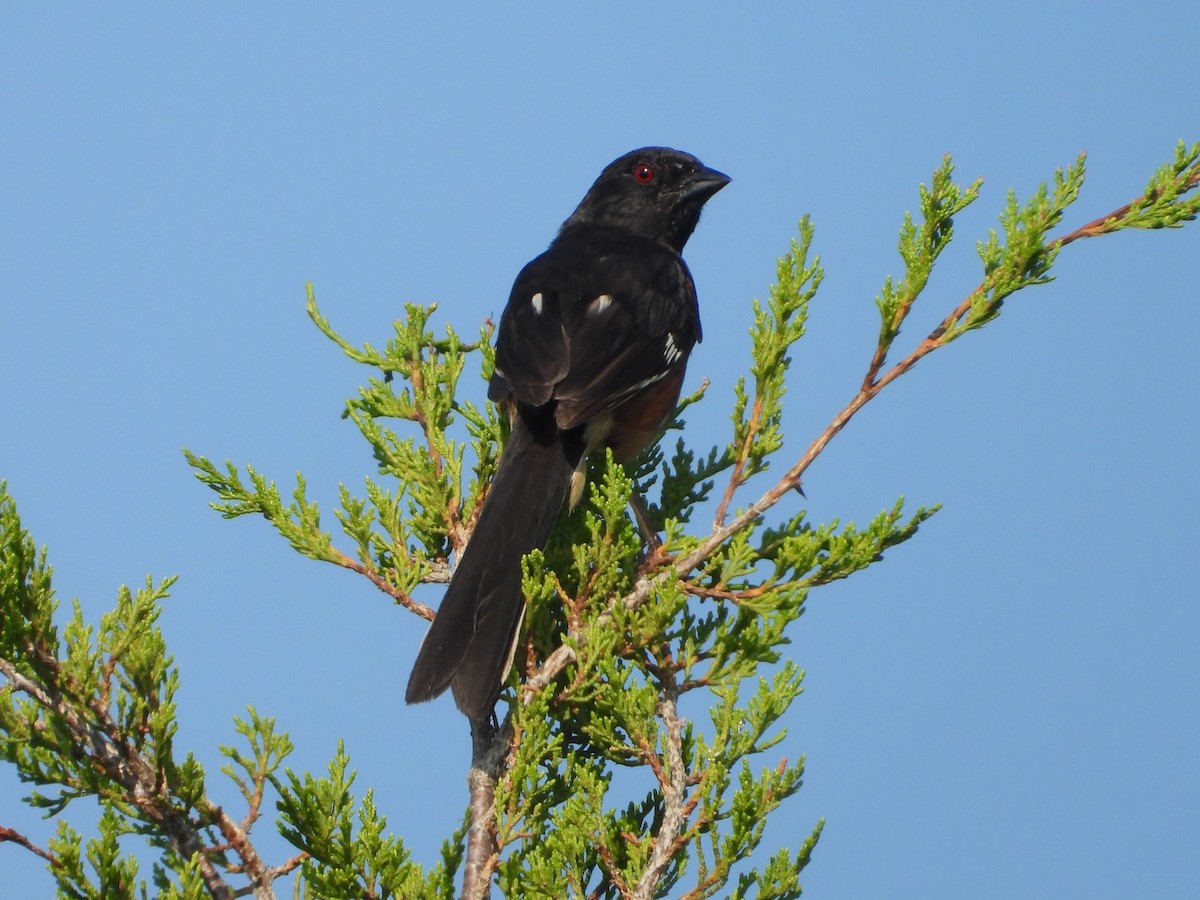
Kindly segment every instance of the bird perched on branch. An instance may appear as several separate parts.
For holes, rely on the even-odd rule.
[[[545,252],[526,265],[516,279],[499,326],[489,398],[505,407],[513,425],[477,523],[416,659],[406,691],[407,703],[426,702],[451,687],[459,709],[475,722],[489,718],[511,663],[525,606],[522,590],[521,557],[546,543],[565,498],[573,508],[582,495],[586,459],[591,452],[610,447],[617,461],[629,461],[656,440],[677,405],[688,356],[702,335],[695,286],[681,253],[699,220],[704,203],[730,181],[689,154],[651,146],[628,153],[606,167]]]

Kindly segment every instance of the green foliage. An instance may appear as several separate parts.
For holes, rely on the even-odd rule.
[[[208,796],[205,772],[194,756],[176,751],[175,695],[180,680],[157,621],[175,578],[147,582],[138,592],[121,587],[113,610],[102,615],[98,627],[86,623],[79,603],[61,631],[55,624],[57,604],[45,550],[37,551],[30,535],[23,529],[12,498],[0,482],[0,604],[4,610],[0,670],[7,683],[0,692],[0,756],[14,767],[22,780],[34,785],[26,801],[53,816],[63,813],[74,800],[88,797],[101,805],[95,836],[85,841],[63,820],[46,852],[61,897],[111,898],[150,896],[149,888],[125,842],[139,835],[162,855],[153,870],[154,897],[212,896],[236,870],[259,869],[259,882],[270,883],[248,840],[249,827],[234,822]],[[249,721],[236,724],[251,750],[223,749],[232,764],[225,769],[248,802],[249,821],[258,816],[266,780],[292,749],[287,736],[274,732],[274,722],[251,711]]]
[[[340,507],[335,514],[354,551],[347,554],[335,547],[332,534],[322,528],[318,507],[308,499],[305,479],[298,473],[290,504],[285,504],[277,485],[248,465],[244,481],[237,466],[227,461],[222,467],[184,450],[199,479],[219,496],[212,506],[226,518],[262,515],[301,555],[358,571],[401,603],[411,606],[410,591],[422,581],[446,581],[448,551],[463,543],[465,522],[473,516],[480,486],[490,481],[503,428],[493,409],[457,401],[455,394],[468,354],[480,352],[490,372],[490,325],[482,329],[479,343],[463,343],[451,327],[439,338],[427,326],[436,308],[406,304],[406,317],[395,322],[394,335],[381,351],[367,343],[359,350],[335,333],[316,305],[315,295],[309,285],[307,310],[312,321],[352,360],[380,371],[347,403],[343,415],[355,423],[373,451],[381,481],[367,478],[364,497],[357,497],[344,485],[339,485]],[[462,484],[465,443],[451,438],[448,428],[460,418],[465,424],[476,461],[464,509]],[[418,433],[402,437],[386,421],[405,422]]]
[[[778,260],[775,283],[769,288],[769,299],[765,308],[756,298],[753,304],[751,375],[754,381],[754,399],[747,394],[745,379],[740,377],[735,387],[734,434],[731,450],[735,457],[739,484],[766,468],[766,459],[782,447],[782,403],[786,391],[785,376],[791,360],[789,352],[793,345],[804,336],[809,303],[817,293],[824,276],[819,259],[807,262],[815,229],[806,215],[799,224],[800,239],[792,239],[789,250]]]
[[[387,821],[376,809],[370,789],[357,807],[350,790],[355,779],[343,746],[339,741],[337,753],[329,765],[327,778],[302,777],[287,769],[284,782],[274,781],[279,792],[280,833],[310,857],[301,865],[296,896],[320,898],[351,897],[383,900],[387,898],[454,898],[452,876],[460,861],[461,833],[443,844],[443,861],[425,876],[420,866],[411,862],[401,841],[386,831]]]
[[[119,590],[114,609],[89,624],[77,602],[61,627],[48,559],[21,526],[14,503],[0,483],[0,753],[32,787],[27,802],[58,817],[84,796],[99,803],[100,814],[87,839],[62,820],[47,850],[17,840],[48,860],[61,897],[175,897],[274,896],[274,880],[295,871],[296,897],[453,898],[464,869],[514,898],[794,898],[824,822],[817,822],[798,848],[771,850],[770,815],[800,789],[805,761],[777,757],[789,709],[802,692],[803,672],[783,652],[810,590],[865,569],[912,536],[939,507],[905,513],[897,500],[863,527],[781,514],[773,507],[800,486],[804,471],[863,406],[926,355],[997,317],[1013,292],[1049,281],[1058,253],[1071,242],[1130,228],[1177,227],[1200,212],[1200,146],[1180,144],[1173,160],[1153,175],[1142,197],[1063,236],[1051,237],[1084,184],[1083,156],[1022,203],[1010,193],[997,231],[979,244],[982,280],[908,355],[888,365],[903,324],[933,276],[934,264],[953,237],[954,217],[980,196],[981,181],[959,186],[947,156],[899,229],[903,276],[887,278],[877,299],[881,327],[861,388],[799,458],[752,503],[744,495],[783,451],[786,374],[823,275],[807,217],[779,263],[766,303],[753,303],[751,364],[734,389],[732,431],[727,445],[694,450],[684,436],[623,468],[609,456],[591,461],[588,500],[562,521],[549,545],[523,561],[528,608],[501,729],[480,732],[467,819],[428,869],[414,862],[367,790],[357,800],[349,758],[341,744],[323,777],[282,768],[293,747],[287,735],[253,709],[233,722],[238,741],[220,748],[227,777],[246,808],[236,820],[212,799],[203,766],[175,746],[178,673],[156,621],[174,579]],[[506,426],[496,409],[461,399],[463,374],[493,370],[489,323],[474,344],[430,327],[435,308],[409,305],[383,349],[347,342],[319,311],[310,287],[307,310],[318,329],[371,375],[343,411],[371,447],[377,470],[359,493],[339,484],[335,536],[299,474],[288,498],[260,471],[184,452],[198,479],[218,495],[214,507],[226,518],[260,515],[300,554],[354,571],[412,611],[428,613],[410,597],[417,584],[448,581],[452,556],[463,546],[496,465]],[[273,866],[258,857],[250,830],[272,797],[278,797],[278,829],[299,853]],[[128,846],[139,839],[160,851],[147,882]],[[631,492],[662,542],[647,540],[627,512]],[[680,404],[671,431],[706,394],[703,387]],[[711,530],[693,526],[712,511]]]
[[[1125,228],[1155,229],[1181,227],[1185,222],[1195,219],[1200,210],[1200,195],[1187,196],[1195,190],[1200,176],[1200,142],[1188,147],[1184,141],[1179,140],[1173,160],[1158,169],[1149,181],[1142,196],[1133,202],[1127,210],[1105,218],[1101,227],[1107,230],[1119,230]]]
[[[132,897],[139,893],[145,897],[145,885],[138,877],[138,864],[133,858],[122,854],[119,839],[124,830],[121,818],[108,807],[103,811],[97,826],[98,836],[85,840],[65,822],[60,821],[57,835],[50,845],[60,864],[56,873],[60,896],[87,898],[97,900],[115,897]]]
[[[45,552],[35,553],[31,538],[21,527],[12,498],[0,484],[0,525],[3,541],[3,581],[0,585],[6,611],[1,669],[11,682],[0,704],[0,728],[5,736],[0,751],[18,770],[24,780],[54,789],[49,795],[34,791],[31,802],[56,814],[79,796],[120,796],[116,755],[135,757],[159,778],[170,779],[181,794],[194,791],[196,773],[177,768],[172,761],[177,674],[157,625],[160,602],[167,597],[174,578],[155,584],[149,579],[136,594],[122,586],[115,609],[103,615],[98,630],[85,623],[78,602],[61,635],[53,622],[57,605]],[[86,749],[77,753],[82,740]]]
[[[1061,169],[1056,170],[1053,193],[1043,184],[1029,201],[1022,206],[1012,190],[1000,219],[1006,238],[1002,243],[993,229],[987,242],[978,242],[978,253],[984,265],[984,282],[970,295],[970,312],[946,332],[944,341],[948,342],[991,321],[999,314],[1004,299],[1022,288],[1052,281],[1048,273],[1062,245],[1048,241],[1048,233],[1059,224],[1067,207],[1076,200],[1083,183],[1086,155],[1082,154],[1065,172]]]
[[[950,242],[953,235],[953,217],[977,199],[982,185],[982,178],[963,189],[952,181],[954,167],[948,154],[933,175],[931,186],[920,185],[920,226],[915,223],[911,213],[906,213],[900,232],[899,252],[906,269],[905,276],[896,282],[889,275],[876,302],[882,318],[878,346],[881,360],[885,356],[900,330],[900,326],[914,302],[927,285],[937,258]]]

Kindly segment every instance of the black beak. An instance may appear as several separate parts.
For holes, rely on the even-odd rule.
[[[711,197],[731,181],[728,176],[714,169],[702,166],[689,177],[684,188],[685,199],[705,201]]]

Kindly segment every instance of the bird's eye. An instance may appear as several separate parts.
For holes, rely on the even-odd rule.
[[[645,163],[636,163],[633,169],[633,174],[636,181],[641,184],[649,184],[655,179],[656,173],[653,167]]]

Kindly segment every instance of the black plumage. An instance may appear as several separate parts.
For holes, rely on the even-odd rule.
[[[545,544],[565,498],[579,500],[585,457],[594,450],[610,446],[618,460],[630,460],[657,438],[677,403],[687,358],[702,336],[694,280],[680,254],[697,223],[704,203],[730,180],[687,154],[666,148],[644,148],[622,156],[606,167],[547,250],[524,267],[515,281],[497,335],[495,372],[489,385],[489,398],[508,409],[513,428],[474,530],[416,660],[405,695],[408,703],[426,701],[451,687],[458,707],[474,721],[488,718],[508,671],[524,608],[521,586],[521,557]]]

